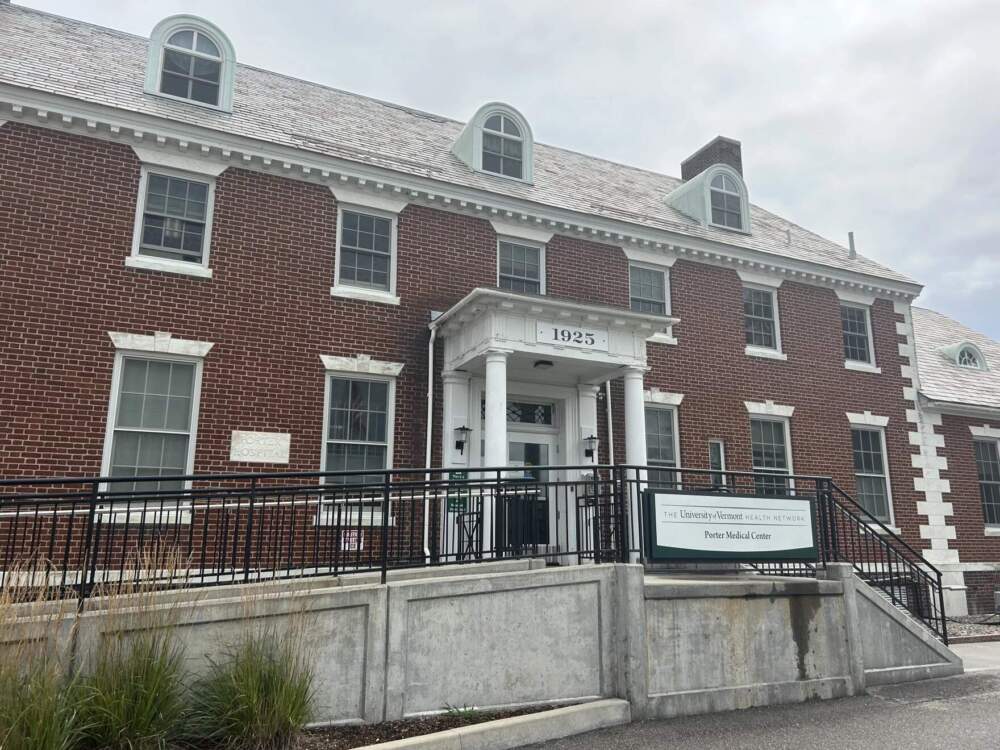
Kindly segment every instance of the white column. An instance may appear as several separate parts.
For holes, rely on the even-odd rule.
[[[625,432],[626,464],[638,466],[645,466],[647,462],[647,453],[645,423],[645,410],[643,380],[644,368],[627,367],[624,376]],[[631,480],[629,496],[629,523],[631,530],[631,544],[641,548],[640,509],[638,486],[634,480],[645,481],[646,471],[628,470],[626,479]],[[638,561],[638,556],[634,553],[630,556],[632,562]]]
[[[598,385],[580,384],[577,386],[578,392],[579,429],[579,446],[577,450],[579,464],[598,463],[598,444],[594,444],[594,455],[588,459],[583,453],[589,445],[583,440],[589,436],[598,436],[597,417],[597,403]]]
[[[486,354],[485,377],[485,417],[483,426],[485,447],[484,454],[484,465],[492,467],[508,465],[506,398],[507,380],[506,367],[509,350],[489,350]]]
[[[645,426],[645,410],[643,380],[644,368],[629,367],[624,370],[625,431],[626,464],[645,466],[647,459],[646,433]]]

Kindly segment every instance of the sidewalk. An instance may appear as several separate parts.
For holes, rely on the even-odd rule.
[[[869,750],[877,748],[896,750],[960,747],[964,750],[996,750],[1000,745],[1000,642],[957,645],[954,650],[966,660],[967,674],[961,676],[871,689],[869,695],[840,700],[815,702],[633,724],[569,738],[541,746],[549,750],[709,750],[825,750]]]

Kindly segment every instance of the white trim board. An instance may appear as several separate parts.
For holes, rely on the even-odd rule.
[[[749,414],[754,416],[771,417],[792,418],[795,408],[794,406],[776,404],[770,400],[766,400],[763,402],[757,402],[745,401],[744,404]]]
[[[108,332],[109,337],[116,349],[145,353],[158,353],[201,358],[205,357],[214,346],[213,342],[194,341],[176,338],[169,332],[155,332],[152,336],[119,332]]]
[[[869,410],[862,413],[845,412],[849,424],[860,426],[885,427],[889,424],[889,418],[887,417],[873,415]]]
[[[390,377],[398,377],[405,364],[376,360],[365,354],[357,354],[352,357],[348,356],[319,355],[325,369],[329,372],[368,374]]]

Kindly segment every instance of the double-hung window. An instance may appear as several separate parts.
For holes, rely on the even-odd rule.
[[[137,255],[205,266],[207,258],[209,207],[211,183],[201,180],[150,170],[145,176],[145,193],[143,197],[141,226],[136,251]]]
[[[391,385],[390,381],[337,375],[330,375],[328,379],[328,405],[325,463],[325,472],[354,472],[354,473],[330,478],[330,482],[336,484],[369,484],[381,482],[382,474],[365,474],[366,470],[380,472],[389,468],[389,452],[391,429]]]
[[[745,340],[747,346],[752,348],[780,351],[780,343],[775,295],[775,290],[755,287],[743,287],[744,322]]]
[[[185,29],[174,33],[166,40],[163,51],[163,62],[160,84],[160,92],[172,96],[215,106],[219,105],[223,61],[221,52],[215,42],[201,30]]]
[[[845,360],[858,363],[873,364],[869,312],[867,307],[851,305],[841,305],[841,317],[844,353]]]
[[[854,427],[852,431],[852,448],[858,503],[882,523],[890,524],[892,519],[891,508],[891,498],[883,431],[878,429]]]
[[[752,469],[758,476],[754,477],[755,490],[757,494],[772,495],[782,495],[787,494],[790,484],[788,477],[791,467],[791,461],[789,453],[788,422],[783,419],[774,419],[752,418],[751,426]]]
[[[199,364],[189,361],[122,355],[116,366],[117,391],[112,401],[110,462],[108,474],[113,477],[145,477],[140,481],[110,483],[110,492],[151,492],[180,491],[184,489],[183,480],[167,478],[190,473],[193,451]]]
[[[629,268],[630,280],[630,307],[635,312],[665,315],[669,312],[666,273],[662,270],[649,268],[632,264]]]
[[[498,287],[512,291],[539,294],[544,293],[544,247],[528,245],[500,239],[498,245]]]
[[[726,486],[727,480],[725,473],[726,469],[725,446],[724,441],[720,440],[710,440],[708,445],[709,447],[709,468],[712,472],[710,479],[712,487],[716,489]]]
[[[678,483],[677,471],[668,471],[678,467],[678,438],[675,409],[648,405],[645,409],[645,419],[647,454],[647,463],[650,468],[649,475],[650,486],[668,486]],[[658,471],[652,467],[661,467]]]
[[[975,440],[974,445],[975,455],[985,524],[989,526],[1000,526],[1000,453],[997,440]]]
[[[357,287],[385,292],[392,292],[393,219],[385,216],[344,209],[341,213],[341,226],[338,249],[338,285]]]

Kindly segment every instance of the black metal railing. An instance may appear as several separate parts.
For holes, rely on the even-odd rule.
[[[781,498],[790,495],[814,500],[818,559],[814,564],[758,560],[761,573],[811,576],[828,561],[850,562],[857,574],[946,640],[941,573],[827,478],[744,472],[723,472],[656,466],[588,466],[500,467],[473,470],[407,469],[373,472],[222,474],[184,477],[0,479],[0,581],[6,589],[88,597],[97,589],[116,589],[141,583],[158,587],[219,585],[312,576],[378,572],[382,581],[395,569],[538,557],[553,565],[640,560],[645,531],[640,510],[647,489]]]

